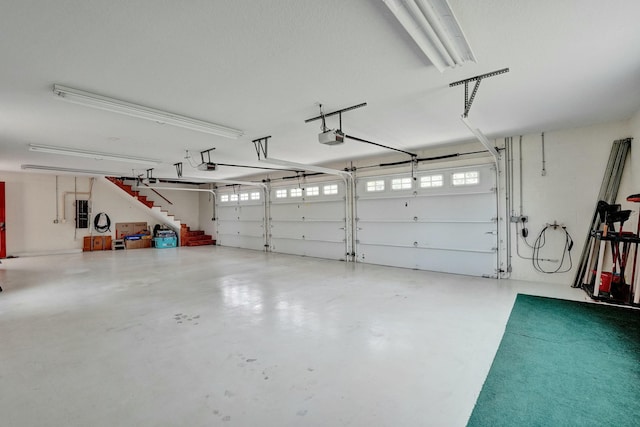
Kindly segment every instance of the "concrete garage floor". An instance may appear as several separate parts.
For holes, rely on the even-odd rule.
[[[0,282],[5,290],[0,295],[0,417],[2,426],[388,426],[465,426],[498,346],[517,292],[580,300],[586,299],[583,292],[566,286],[477,278],[216,247],[152,250],[111,251],[5,260],[0,267]]]

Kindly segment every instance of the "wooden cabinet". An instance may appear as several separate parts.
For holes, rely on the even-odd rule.
[[[112,240],[111,235],[105,236],[85,236],[83,242],[83,251],[90,251],[111,250]]]

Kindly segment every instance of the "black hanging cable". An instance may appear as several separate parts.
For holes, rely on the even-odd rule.
[[[373,145],[384,148],[403,153],[409,155],[412,159],[410,162],[414,162],[413,158],[417,158],[417,154],[396,148],[385,145],[357,137],[350,135],[345,134],[345,138],[351,139],[357,141]]]
[[[561,227],[557,225],[547,225],[540,232],[533,245],[533,258],[532,263],[534,268],[538,271],[546,274],[565,273],[570,271],[573,265],[572,262],[571,251],[573,247],[573,240],[565,226]],[[540,263],[539,251],[546,244],[546,231],[550,228],[556,229],[561,228],[565,235],[565,243],[563,249],[562,258],[560,259],[558,267],[554,270],[545,270]],[[569,265],[566,269],[561,269],[565,263],[565,259],[567,259],[567,254]]]
[[[94,219],[94,228],[97,232],[102,233],[104,233],[111,230],[110,229],[111,221],[109,217],[106,213],[102,212],[98,214],[97,214],[95,218]],[[104,222],[103,224],[102,220],[104,216]]]

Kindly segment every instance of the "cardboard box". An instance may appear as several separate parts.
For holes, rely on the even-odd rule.
[[[135,240],[125,240],[125,247],[127,250],[132,249],[151,248],[151,245],[152,239],[139,239]]]
[[[116,239],[121,239],[129,235],[140,234],[148,231],[148,224],[145,222],[129,222],[127,223],[116,223]]]
[[[110,235],[102,236],[104,235],[84,236],[83,241],[83,251],[111,250],[112,243],[112,239]]]

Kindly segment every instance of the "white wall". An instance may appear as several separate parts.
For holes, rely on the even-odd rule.
[[[217,217],[217,212],[214,212],[214,204],[215,202],[213,193],[208,192],[199,192],[199,212],[199,222],[198,220],[199,229],[205,231],[205,234],[211,235],[215,240],[216,232],[216,222],[213,216]],[[201,186],[201,189],[212,189],[209,184]]]
[[[572,283],[575,272],[575,266],[581,253],[592,217],[613,141],[630,136],[628,121],[624,121],[574,129],[569,129],[545,133],[546,177],[541,174],[542,165],[541,134],[524,135],[523,140],[523,211],[519,212],[520,199],[516,196],[514,202],[516,214],[528,215],[529,244],[533,243],[538,234],[546,224],[555,221],[566,226],[575,243],[572,252],[574,267],[570,272],[559,274],[546,274],[538,272],[532,267],[532,261],[519,258],[515,249],[516,236],[514,227],[513,243],[512,278],[517,279],[566,284]],[[561,230],[547,232],[547,244],[539,251],[542,258],[559,259],[562,255],[564,236]],[[619,194],[618,201],[624,200],[630,191],[632,163],[628,157]],[[519,238],[520,251],[523,256],[531,257],[532,251]],[[514,156],[517,163],[518,138],[514,137]],[[559,264],[545,263],[544,268],[548,270],[555,269]],[[516,164],[514,187],[520,187],[517,179],[518,171]]]
[[[75,229],[74,195],[68,196],[64,205],[66,212],[66,223],[63,219],[63,193],[74,192],[74,176],[58,176],[58,212],[56,216],[56,176],[51,174],[39,174],[0,172],[0,181],[6,182],[6,192],[7,256],[23,256],[78,251],[83,247],[83,237],[90,234],[90,229]],[[123,191],[110,183],[96,178],[92,191],[92,210],[94,214],[104,212],[108,214],[112,222],[111,233],[105,233],[115,236],[115,222],[147,222],[152,226],[155,220],[145,212],[145,208],[138,202],[130,203],[117,193]],[[77,192],[88,192],[90,188],[90,177],[77,177]],[[78,195],[79,200],[89,195]],[[59,223],[53,223],[57,216]]]
[[[193,230],[199,229],[199,193],[192,191],[170,190],[161,189],[156,190],[162,197],[152,191],[147,187],[143,185],[137,186],[133,185],[134,189],[140,191],[140,194],[145,196],[155,204],[175,217],[175,219],[188,226]],[[152,186],[171,188],[184,189],[190,190],[196,188],[192,185],[176,184],[159,183]]]

